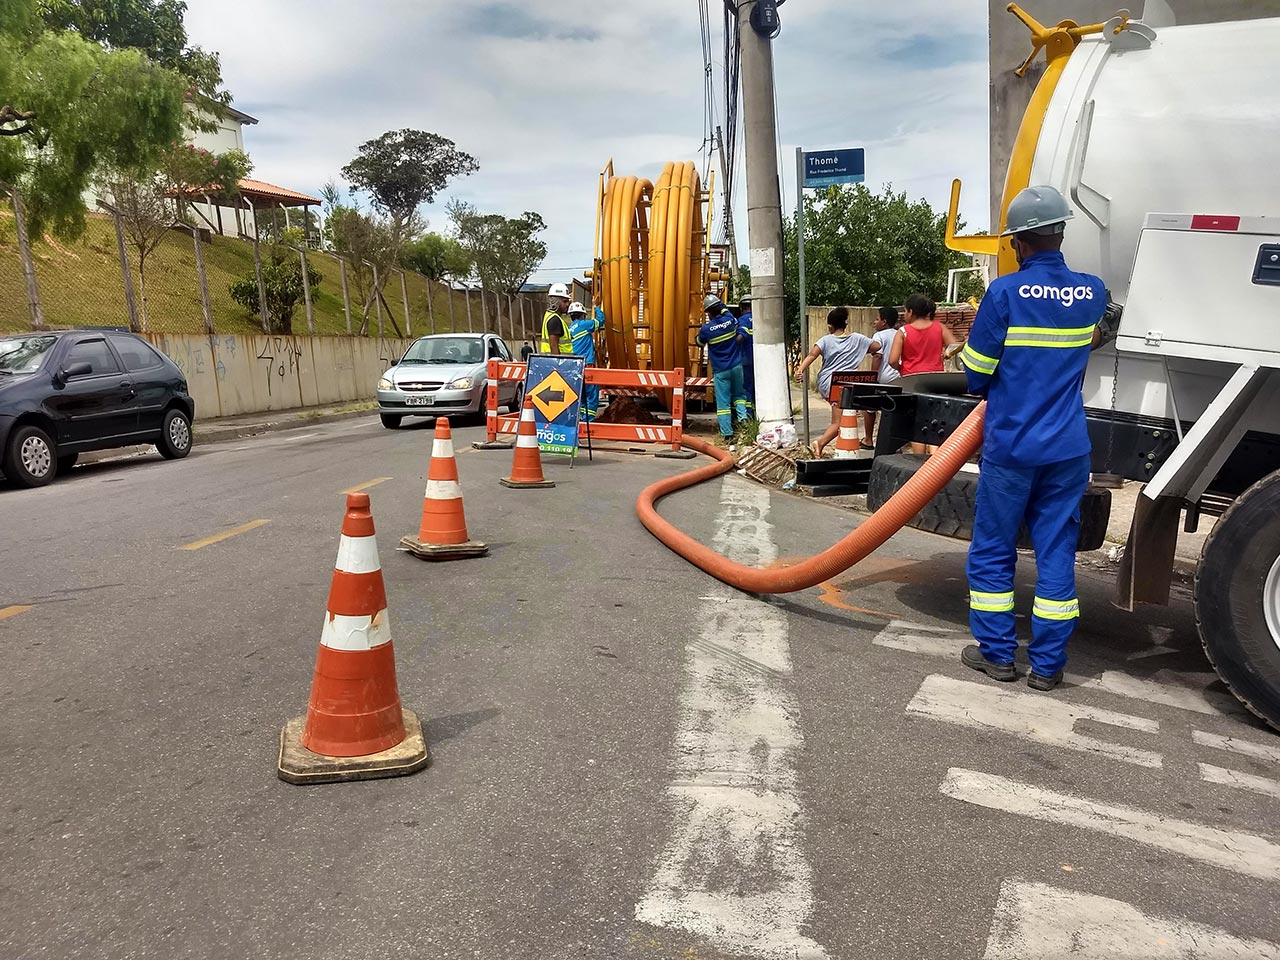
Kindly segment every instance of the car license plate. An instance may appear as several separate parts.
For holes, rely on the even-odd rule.
[[[407,397],[405,401],[408,406],[428,406],[432,404],[434,398],[428,397]]]

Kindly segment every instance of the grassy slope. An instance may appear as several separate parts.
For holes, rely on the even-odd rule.
[[[127,326],[127,314],[113,225],[105,216],[90,215],[84,236],[71,244],[45,237],[34,244],[35,269],[48,324],[55,327],[98,326]],[[205,330],[192,242],[188,236],[172,231],[148,259],[146,290],[150,331],[173,333],[199,333]],[[262,332],[257,318],[230,299],[229,284],[254,272],[251,243],[219,236],[203,247],[215,331],[226,334]],[[0,331],[27,330],[29,319],[11,212],[0,212]],[[313,308],[317,335],[346,334],[339,265],[333,257],[319,252],[309,254],[310,264],[323,275],[320,285],[313,289]],[[430,333],[424,278],[406,275],[414,334]],[[404,331],[404,311],[399,278],[394,276],[383,288],[390,314],[384,310],[384,331],[389,337],[397,334],[390,317]],[[449,332],[448,289],[433,282],[431,293],[437,332]],[[453,292],[456,329],[466,330],[466,304],[461,292]],[[294,333],[307,334],[305,311],[300,302],[293,316]],[[361,318],[354,278],[351,285],[353,331],[359,329]],[[482,329],[479,296],[471,296],[474,329]],[[135,253],[130,251],[135,289],[140,289]],[[370,317],[369,334],[377,336],[376,313]],[[489,300],[490,327],[494,322],[493,299]]]

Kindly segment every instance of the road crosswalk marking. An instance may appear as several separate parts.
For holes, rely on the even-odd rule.
[[[1245,708],[1230,695],[1206,688],[1217,680],[1214,674],[1174,675],[1165,681],[1135,677],[1122,671],[1108,670],[1096,678],[1068,672],[1064,676],[1064,683],[1070,687],[1097,690],[1116,695],[1212,716],[1245,716]],[[892,621],[873,640],[874,645],[918,654],[958,659],[962,649],[973,641],[968,633],[944,627],[930,627],[903,621]],[[1190,678],[1200,686],[1189,686],[1184,683]]]
[[[1201,745],[1212,747],[1255,759],[1280,765],[1280,746],[1259,744],[1255,742],[1194,729],[1192,736],[1194,742]]]
[[[1040,820],[1108,834],[1161,849],[1238,873],[1270,881],[1280,880],[1280,846],[1262,837],[1171,818],[1132,807],[1063,794],[996,775],[960,768],[951,768],[938,790],[945,795],[972,804]]]
[[[702,629],[686,645],[686,678],[681,692],[676,737],[676,775],[668,791],[677,820],[647,890],[635,910],[636,920],[704,935],[725,952],[779,960],[826,960],[826,950],[803,933],[813,913],[812,871],[804,855],[804,821],[796,767],[803,740],[791,678],[792,671],[786,614],[763,600],[724,588],[703,599],[696,613]],[[714,547],[737,562],[764,567],[776,558],[767,490],[730,476],[723,483]]]
[[[1072,674],[1064,677],[1065,681],[1085,688],[1101,690],[1118,695],[1208,715],[1227,715],[1240,716],[1245,714],[1245,708],[1231,695],[1203,688],[1217,680],[1214,674],[1200,674],[1193,678],[1203,686],[1198,688],[1184,685],[1176,680],[1166,683],[1151,679],[1136,678],[1121,671],[1104,671],[1099,678],[1090,678]],[[1193,679],[1183,674],[1181,679]]]
[[[1036,742],[1093,754],[1149,768],[1162,767],[1161,753],[1114,743],[1075,731],[1076,722],[1083,720],[1149,733],[1159,733],[1157,721],[1021,691],[1010,690],[985,684],[958,680],[937,674],[927,677],[906,708],[906,712],[964,726],[1004,732]]]
[[[1071,958],[1131,958],[1148,960],[1280,960],[1280,945],[1262,940],[1236,937],[1225,931],[1183,919],[1148,916],[1130,904],[1108,898],[1020,880],[1006,880],[1002,885],[983,960],[1067,960]]]
[[[1207,782],[1229,786],[1274,797],[1280,798],[1280,781],[1204,763],[1198,763],[1201,779]]]

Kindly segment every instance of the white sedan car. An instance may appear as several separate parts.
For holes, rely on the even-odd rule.
[[[467,333],[429,335],[417,339],[396,364],[384,373],[377,385],[377,398],[382,424],[389,429],[399,428],[404,416],[481,415],[486,410],[487,361],[492,358],[510,361],[512,357],[506,343],[495,334]],[[499,403],[513,411],[518,410],[523,398],[523,383],[506,381],[499,383]]]

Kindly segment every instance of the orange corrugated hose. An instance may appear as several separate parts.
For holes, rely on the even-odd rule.
[[[890,500],[847,536],[828,549],[793,566],[765,571],[733,562],[674,527],[657,513],[656,502],[663,497],[728,472],[736,465],[732,455],[699,439],[685,436],[684,445],[714,458],[718,462],[650,484],[637,499],[637,513],[644,526],[667,547],[705,572],[734,587],[754,594],[774,594],[798,591],[823,583],[856,564],[882,545],[926,505],[981,446],[986,402],[981,402],[941,446]]]

